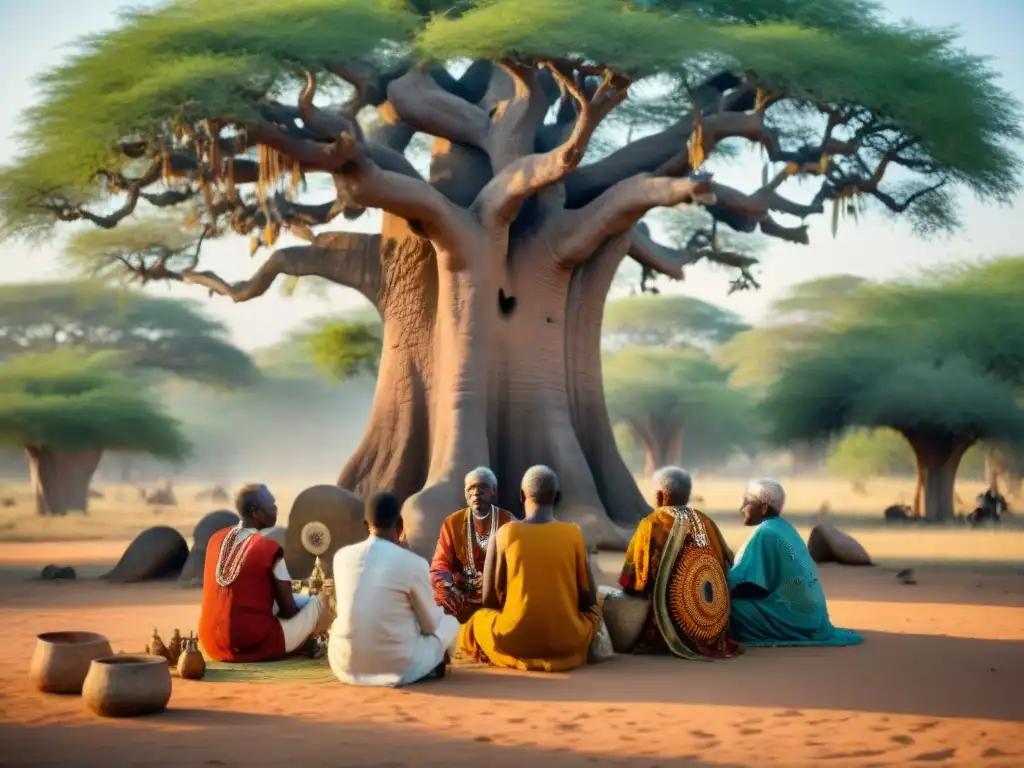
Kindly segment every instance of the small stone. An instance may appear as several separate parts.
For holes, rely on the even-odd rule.
[[[40,576],[41,580],[76,580],[76,571],[71,566],[61,566],[54,564],[49,564],[42,569]]]

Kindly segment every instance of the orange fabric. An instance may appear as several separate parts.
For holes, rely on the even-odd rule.
[[[596,613],[579,611],[581,592],[589,587],[586,550],[583,535],[578,526],[560,521],[541,524],[517,523],[501,529],[504,540],[504,586],[502,610],[480,608],[460,630],[459,647],[462,653],[477,660],[508,668],[554,672],[570,670],[585,665],[589,647],[597,632],[599,620]]]
[[[464,591],[465,577],[464,570],[470,559],[478,573],[483,573],[486,551],[475,546],[471,555],[467,550],[467,521],[470,511],[466,508],[449,515],[443,522],[438,541],[431,563],[431,580],[436,602],[463,624],[479,608],[481,597],[479,591]],[[498,529],[515,519],[511,512],[498,508]]]
[[[273,568],[284,552],[276,542],[257,533],[249,534],[256,539],[246,554],[237,579],[227,588],[217,583],[216,570],[222,544],[231,528],[219,531],[212,536],[208,544],[204,571],[203,598],[198,633],[205,654],[214,660],[226,662],[253,662],[273,660],[287,655],[282,626],[274,614]]]
[[[673,526],[675,515],[670,508],[658,508],[641,521],[628,546],[619,582],[626,591],[651,597],[663,552]],[[635,652],[648,653],[667,652],[668,648],[656,623],[652,606],[647,615]],[[700,518],[709,534],[709,543],[715,555],[727,573],[733,562],[733,555],[716,524],[705,514],[697,510],[693,510]]]

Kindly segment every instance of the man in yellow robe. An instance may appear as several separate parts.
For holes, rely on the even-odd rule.
[[[653,478],[655,510],[640,523],[628,547],[619,583],[626,593],[650,598],[651,605],[641,634],[633,651],[637,653],[671,652],[683,658],[720,658],[735,655],[740,649],[728,630],[730,599],[726,575],[733,561],[733,554],[715,523],[703,513],[688,506],[692,490],[692,479],[688,472],[678,467],[666,467],[656,472]]]

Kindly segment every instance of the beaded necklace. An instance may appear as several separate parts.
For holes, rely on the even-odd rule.
[[[492,503],[490,512],[478,517],[473,508],[468,509],[466,534],[467,540],[467,563],[463,571],[467,576],[474,577],[479,575],[473,555],[474,545],[486,552],[490,539],[496,530],[497,520],[497,509]],[[484,521],[489,516],[491,520],[490,528],[486,536],[481,536],[474,525],[474,519]]]
[[[238,578],[246,555],[254,543],[256,536],[251,534],[239,540],[245,530],[240,522],[225,537],[221,544],[216,571],[216,579],[218,584],[223,587],[228,587]]]

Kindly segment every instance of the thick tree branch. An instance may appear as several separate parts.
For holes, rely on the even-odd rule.
[[[398,116],[417,131],[486,150],[490,127],[490,119],[483,109],[442,88],[424,67],[414,67],[401,77],[392,81],[387,88],[388,99]]]
[[[490,229],[507,225],[517,214],[522,204],[527,198],[560,181],[579,164],[596,129],[603,119],[628,96],[629,81],[609,70],[592,98],[586,96],[581,85],[574,81],[572,70],[564,71],[553,62],[545,65],[564,93],[569,95],[577,105],[577,117],[572,131],[564,142],[550,151],[525,155],[512,161],[496,172],[495,176],[482,190],[475,204],[483,223]],[[537,127],[532,121],[528,102],[530,83],[526,82],[521,71],[511,68],[510,73],[517,82],[517,94],[523,88],[527,92],[519,102],[526,104],[520,115],[513,117],[514,131],[528,130],[532,145]]]
[[[646,223],[640,222],[634,226],[628,254],[647,271],[664,275],[679,280],[684,279],[684,268],[703,260],[737,269],[741,275],[732,282],[732,291],[761,287],[749,271],[759,262],[756,258],[731,251],[718,249],[714,232],[696,231],[683,249],[666,246],[652,239]]]
[[[711,202],[713,194],[710,174],[700,174],[685,178],[669,178],[645,174],[633,177],[617,184],[582,209],[568,211],[553,220],[550,231],[543,233],[554,250],[559,263],[564,266],[570,266],[584,262],[605,239],[631,228],[650,210],[657,207],[669,207],[695,201]]]

